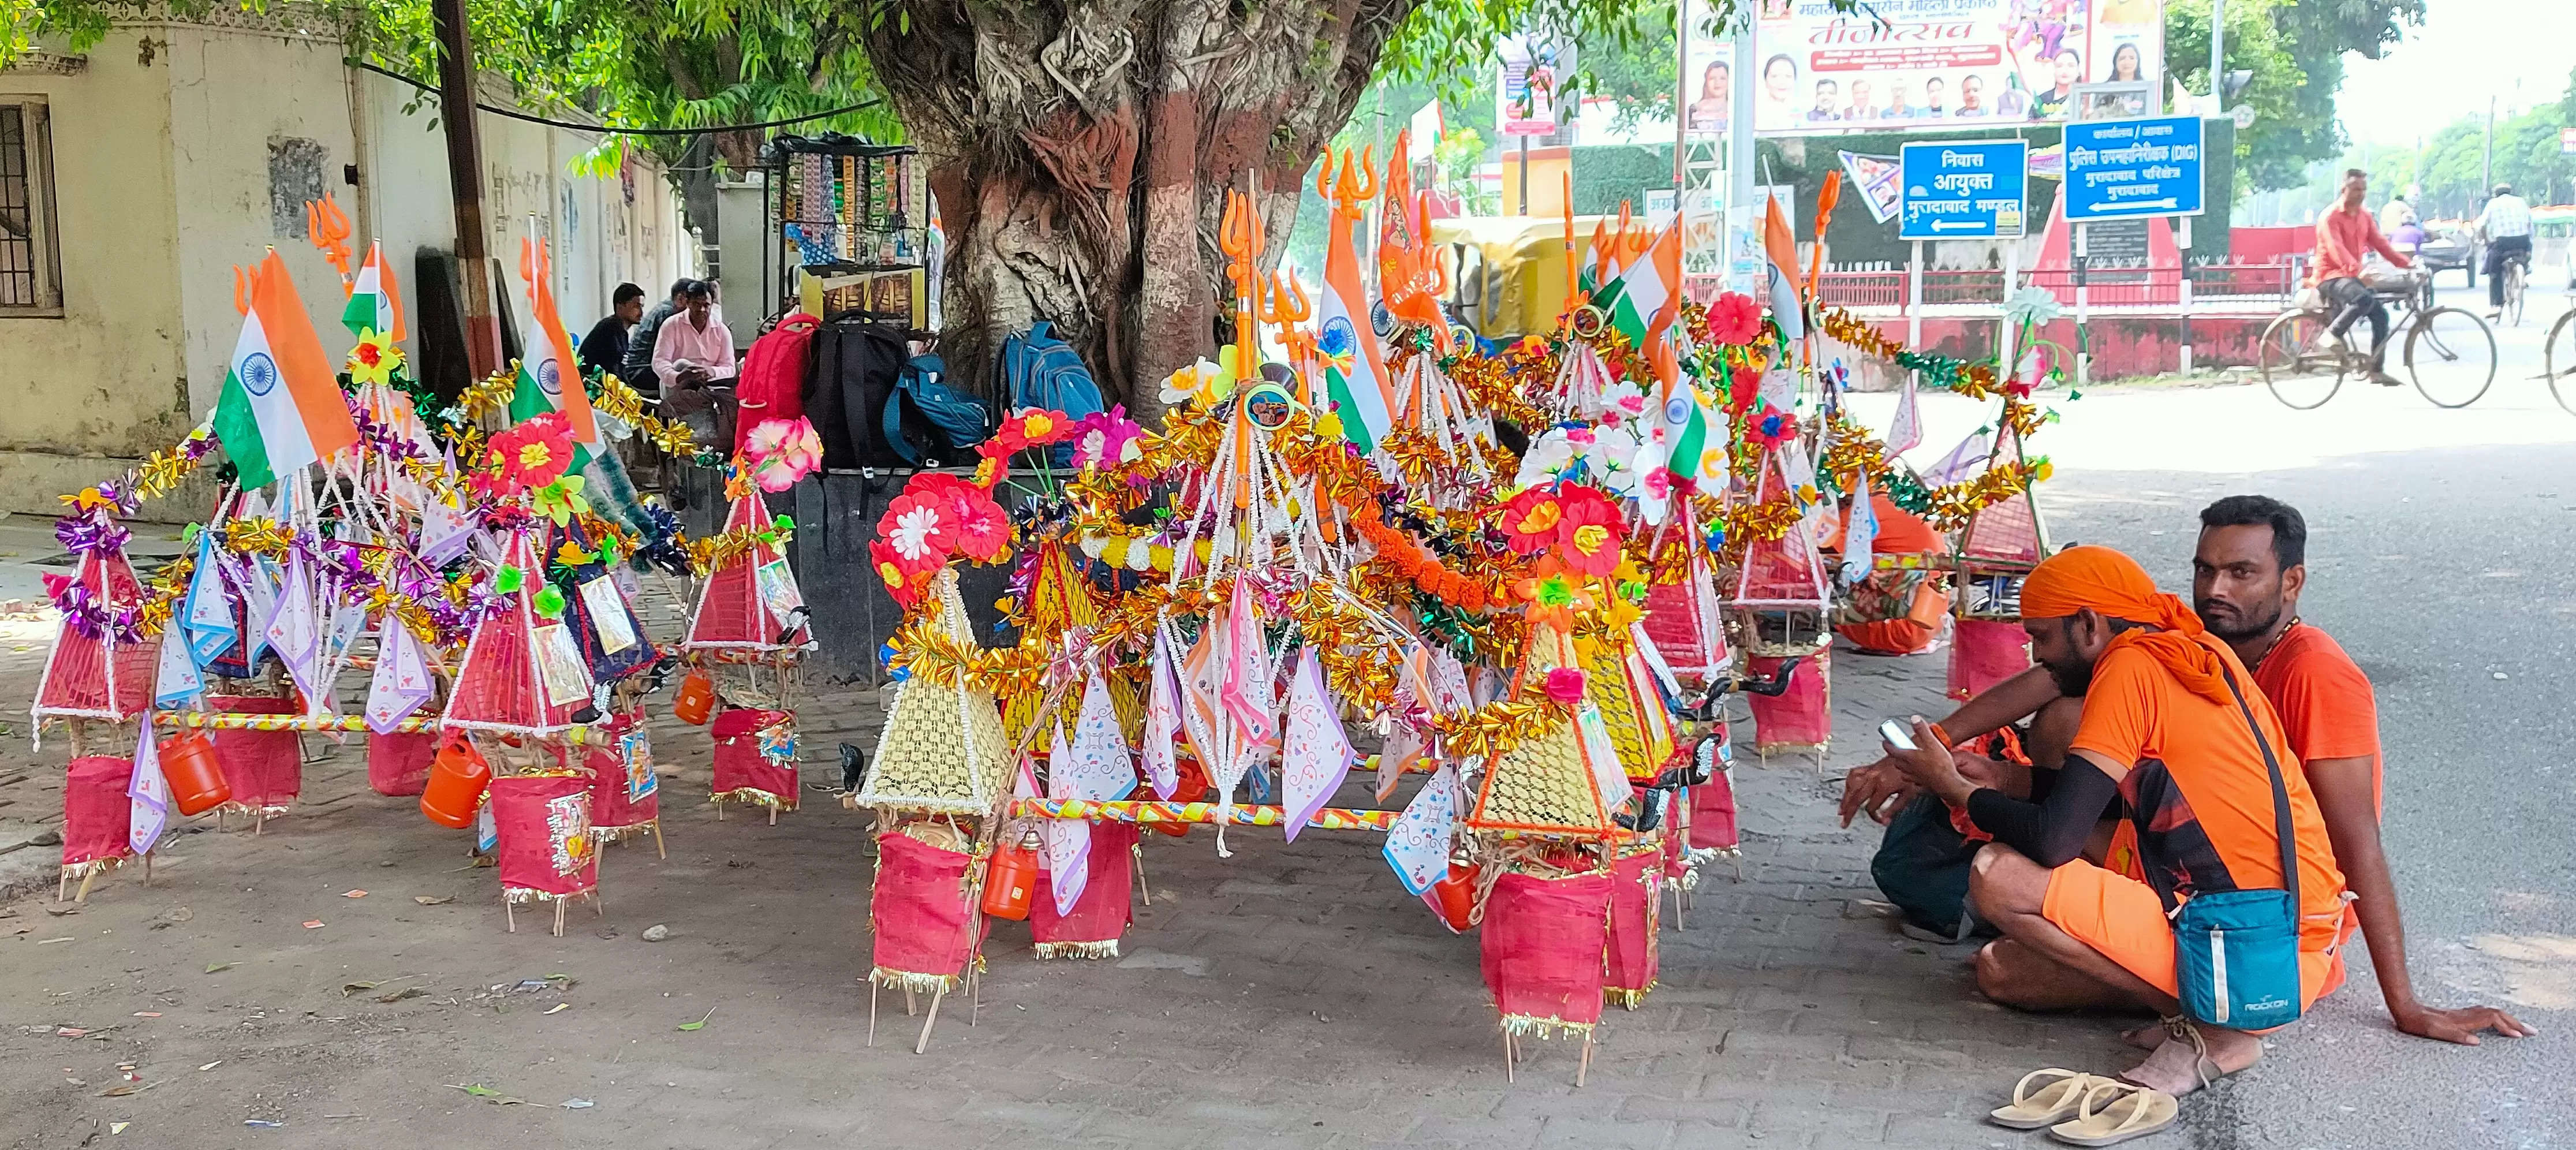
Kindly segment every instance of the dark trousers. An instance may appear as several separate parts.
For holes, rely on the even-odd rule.
[[[2504,302],[2504,283],[2502,270],[2507,260],[2519,257],[2527,270],[2532,250],[2530,236],[2515,236],[2491,239],[2486,247],[2485,270],[2489,277],[2490,306],[2501,310]]]
[[[2390,322],[2387,306],[2358,278],[2339,277],[2323,281],[2319,286],[2320,294],[2335,311],[2328,330],[2340,338],[2359,318],[2368,317],[2372,331],[2371,354],[2372,371],[2381,370]]]

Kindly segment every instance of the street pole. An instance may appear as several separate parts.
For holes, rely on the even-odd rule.
[[[2482,162],[2482,178],[2477,196],[2485,196],[2493,188],[2492,161],[2493,130],[2496,102],[2495,97],[2491,96],[2489,109],[2486,119],[2483,139]]]
[[[2209,116],[2215,117],[2224,115],[2224,31],[2223,27],[2225,0],[2212,0],[2212,20],[2209,70],[2210,74],[2211,94]]]
[[[501,349],[495,312],[480,185],[481,164],[476,116],[476,88],[465,0],[434,0],[432,7],[436,35],[441,47],[439,64],[441,117],[445,131],[456,232],[455,254],[460,278],[468,365],[476,383],[501,369]]]
[[[1762,251],[1759,229],[1764,225],[1755,205],[1755,109],[1757,94],[1755,26],[1750,5],[1737,4],[1732,53],[1730,115],[1726,145],[1728,151],[1723,243],[1727,278],[1733,290],[1750,294],[1757,300],[1769,300],[1760,263],[1751,258]]]
[[[1529,201],[1530,134],[1525,132],[1519,135],[1518,156],[1518,215],[1525,216],[1533,215]]]

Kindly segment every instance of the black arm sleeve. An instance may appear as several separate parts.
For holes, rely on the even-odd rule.
[[[2053,868],[2078,857],[2096,825],[2118,797],[2118,784],[2093,764],[2070,756],[2044,803],[2020,802],[1988,787],[1971,793],[1966,808],[1972,822],[2000,842],[2020,851],[2040,865]]]

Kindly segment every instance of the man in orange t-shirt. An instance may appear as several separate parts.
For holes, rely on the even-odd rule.
[[[2364,257],[2374,251],[2401,269],[2412,265],[2408,258],[2394,249],[2380,232],[2372,215],[2362,204],[2367,190],[2367,176],[2360,168],[2346,171],[2338,203],[2320,216],[2316,226],[2315,258],[2310,281],[2334,312],[2325,331],[2317,340],[2321,351],[2342,340],[2357,319],[2368,317],[2372,331],[2370,380],[2386,386],[2398,386],[2400,382],[2383,370],[2390,323],[2387,307],[2361,278]]]
[[[1960,810],[1996,841],[1977,854],[1969,887],[1972,905],[2006,935],[1979,957],[1981,982],[1990,965],[2042,971],[2053,981],[2092,983],[2105,995],[2179,1020],[2176,945],[2168,915],[2196,894],[2286,887],[2272,770],[2280,770],[2301,905],[2299,960],[2303,1006],[2327,989],[2340,936],[2344,887],[2315,801],[2268,701],[2249,689],[2250,673],[2178,598],[2160,592],[2131,558],[2109,548],[2079,545],[2050,556],[2025,579],[2020,598],[2033,654],[2067,696],[2083,698],[2080,723],[2053,789],[2041,804],[1967,782],[1931,724],[1917,720],[1914,750],[1895,751],[1894,760],[1915,783]],[[2201,1086],[2207,1068],[2230,1074],[2259,1060],[2262,1040],[2250,1033],[2203,1024],[2181,1026],[2125,1078],[2176,1096]],[[2098,867],[2079,857],[2102,817],[2122,811],[2135,832],[2144,880]]]
[[[2405,937],[2394,886],[2380,838],[2382,764],[2375,705],[2370,681],[2329,635],[2298,617],[2307,533],[2298,510],[2270,497],[2244,495],[2223,498],[2204,508],[2194,563],[2194,605],[2211,632],[2229,643],[2273,708],[2323,814],[2336,859],[2355,898],[2345,913],[2344,939],[2357,930],[2365,937],[2392,1023],[2407,1034],[2475,1046],[2483,1030],[2519,1038],[2535,1032],[2501,1009],[2480,1005],[2451,1009],[2426,1006],[2416,998],[2407,968]],[[2066,704],[2044,668],[2035,668],[1973,699],[1938,724],[1952,740],[1970,738],[2027,714],[2042,713]],[[2098,998],[2075,987],[2038,985],[1990,962],[1980,962],[1981,979],[1990,998],[2035,1009],[2100,1005]],[[1888,766],[1873,764],[1855,769],[1846,785],[1845,816],[1889,798]],[[2109,844],[2105,865],[2135,874],[2134,836],[2121,832]],[[2341,986],[2345,970],[2339,953],[2326,992]]]

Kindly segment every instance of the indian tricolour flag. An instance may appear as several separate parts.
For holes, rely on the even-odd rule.
[[[371,330],[389,341],[399,343],[405,336],[398,287],[392,274],[384,268],[380,240],[370,249],[351,286],[351,293],[340,318],[353,336]]]
[[[272,249],[255,273],[250,302],[213,419],[215,433],[238,468],[244,487],[259,487],[355,443],[359,436],[329,361],[280,256]]]
[[[1330,218],[1324,289],[1319,302],[1318,349],[1323,358],[1327,393],[1336,405],[1345,436],[1364,453],[1373,452],[1380,439],[1392,429],[1394,405],[1379,343],[1369,320],[1369,306],[1362,284],[1349,220],[1336,213]]]
[[[551,289],[550,258],[542,244],[532,237],[523,240],[522,276],[527,282],[531,313],[537,321],[535,336],[526,347],[509,408],[509,416],[515,423],[549,411],[563,411],[569,423],[576,448],[576,467],[597,451],[599,439],[572,342],[561,321]]]
[[[1680,285],[1680,236],[1678,224],[1669,225],[1650,242],[1644,256],[1629,263],[1620,275],[1625,289],[1611,311],[1611,322],[1641,350],[1649,350],[1649,335],[1671,322]]]

